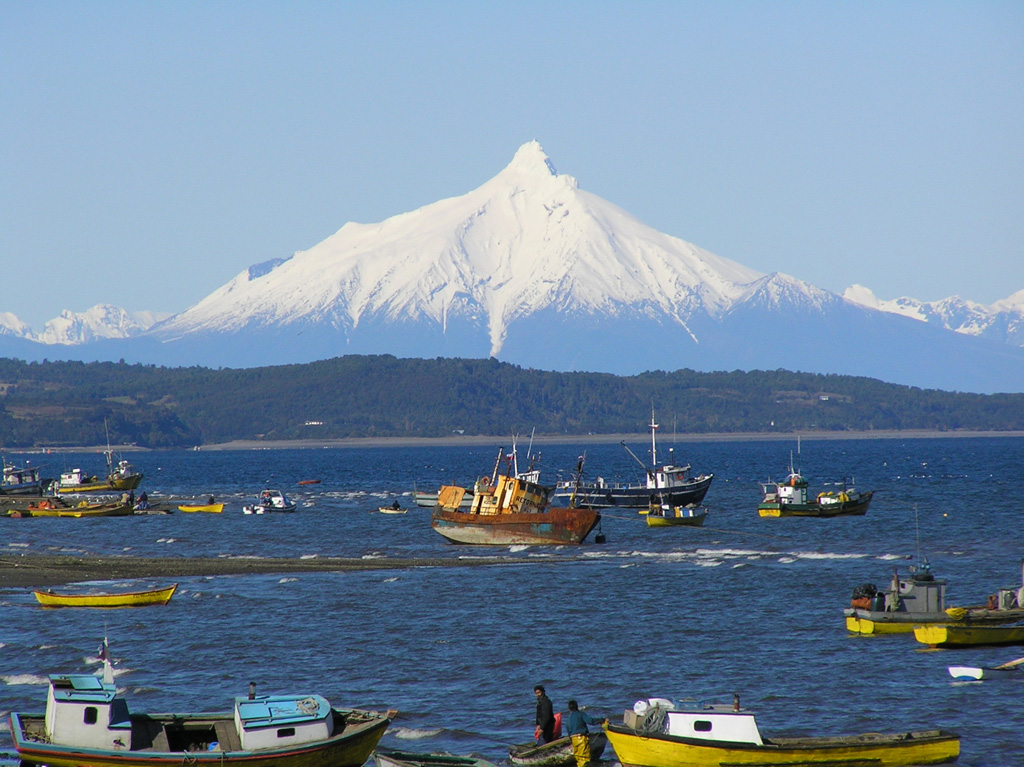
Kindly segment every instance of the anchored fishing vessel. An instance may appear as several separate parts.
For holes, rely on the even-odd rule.
[[[525,472],[519,473],[515,447],[507,457],[501,448],[491,476],[482,476],[474,486],[472,500],[468,510],[461,507],[467,490],[459,486],[445,486],[440,489],[438,501],[432,514],[431,527],[453,543],[496,545],[580,544],[600,521],[600,514],[592,508],[583,506],[552,507],[551,502],[553,488],[539,485],[539,471],[532,466]],[[501,468],[503,461],[506,465],[503,473]]]
[[[26,465],[22,467],[7,464],[4,459],[2,481],[0,481],[0,495],[19,495],[42,496],[44,482],[49,485],[50,479],[44,480],[40,478],[40,468]]]
[[[119,695],[113,683],[112,669],[106,660],[103,678],[88,674],[50,675],[45,713],[10,713],[10,731],[22,763],[55,767],[225,767],[232,764],[247,767],[360,767],[366,762],[391,720],[387,714],[355,709],[335,709],[320,695],[292,696],[257,696],[251,684],[248,696],[236,697],[232,711],[220,713],[131,714],[126,700]]]
[[[609,483],[599,476],[594,482],[578,483],[574,480],[562,481],[556,484],[554,501],[558,503],[568,503],[573,494],[582,497],[590,507],[599,509],[616,507],[621,508],[647,509],[652,502],[662,502],[674,506],[701,505],[713,479],[714,474],[701,474],[695,477],[690,475],[691,465],[677,466],[670,460],[669,464],[658,465],[656,433],[659,426],[655,421],[652,409],[651,428],[651,466],[647,466],[622,442],[622,446],[643,468],[646,474],[645,483],[633,485]],[[674,455],[674,450],[669,448],[670,456]]]
[[[895,568],[888,590],[879,590],[870,582],[854,588],[850,607],[844,610],[848,631],[861,634],[896,633],[911,633],[916,627],[931,625],[989,626],[1013,623],[1024,620],[1024,610],[1020,606],[1024,597],[1024,569],[1022,569],[1022,585],[1002,588],[983,606],[947,607],[945,603],[946,580],[934,577],[928,562],[926,558],[923,565],[910,567],[910,576],[902,579]]]
[[[651,504],[646,517],[646,522],[649,527],[703,526],[708,514],[707,508],[690,505],[685,507],[679,506],[674,507],[667,504]]]
[[[139,485],[144,475],[136,471],[132,465],[125,459],[120,459],[115,466],[113,459],[113,451],[108,448],[104,453],[107,465],[107,474],[105,480],[97,476],[83,473],[82,468],[76,468],[61,474],[56,487],[56,492],[62,494],[96,492],[109,492],[135,490]]]
[[[938,764],[955,761],[960,751],[960,735],[940,729],[886,734],[875,732],[849,736],[783,737],[763,738],[751,711],[741,708],[737,695],[732,706],[717,704],[682,705],[663,698],[638,701],[631,710],[625,711],[622,724],[610,723],[604,727],[610,742],[623,767],[702,767],[712,765],[757,765],[764,767],[775,765],[872,765],[883,767]]]
[[[821,492],[813,498],[809,498],[808,483],[798,470],[794,469],[791,462],[790,471],[786,479],[780,482],[771,482],[761,483],[764,496],[758,507],[758,512],[761,517],[790,517],[794,516],[817,517],[828,517],[862,515],[866,514],[874,492],[859,493],[844,480],[842,490]]]

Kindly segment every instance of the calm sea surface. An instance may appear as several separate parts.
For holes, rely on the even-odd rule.
[[[1000,586],[1020,585],[1024,538],[1021,534],[1024,440],[1018,438],[804,441],[795,460],[817,493],[828,482],[852,475],[859,489],[878,491],[866,517],[831,519],[759,519],[760,480],[783,477],[796,443],[660,442],[660,459],[674,446],[677,461],[717,475],[705,502],[712,513],[703,529],[648,529],[637,512],[615,509],[604,516],[605,543],[561,548],[483,548],[451,546],[429,528],[429,510],[412,507],[411,490],[490,474],[498,447],[406,448],[142,453],[133,456],[149,495],[214,496],[228,503],[223,513],[100,519],[0,519],[0,557],[30,553],[121,554],[141,556],[424,557],[454,558],[501,554],[508,566],[186,578],[169,606],[123,610],[42,610],[27,589],[0,589],[0,712],[43,709],[47,674],[95,670],[97,645],[108,634],[121,686],[135,711],[223,710],[254,681],[261,693],[320,692],[336,705],[401,710],[381,745],[409,750],[448,750],[503,761],[509,745],[533,737],[534,684],[543,683],[559,711],[571,696],[594,713],[617,717],[642,696],[729,701],[734,692],[755,712],[763,735],[834,734],[944,727],[963,734],[961,765],[1024,764],[1024,679],[955,683],[945,669],[950,663],[993,665],[1024,655],[1023,647],[928,652],[910,636],[857,637],[846,634],[842,613],[855,586],[869,581],[881,586],[925,551],[937,575],[948,579],[950,604],[980,603]],[[587,446],[587,475],[636,481],[639,468],[619,445]],[[247,516],[240,507],[264,486],[280,488],[300,502],[296,514]],[[550,482],[575,464],[580,448],[567,444],[542,446],[542,480]],[[31,456],[53,474],[78,466],[98,473],[104,467],[98,454]],[[0,762],[16,763],[5,716],[0,728]],[[412,509],[406,515],[381,515],[375,509],[396,499]],[[643,458],[644,444],[630,445]]]

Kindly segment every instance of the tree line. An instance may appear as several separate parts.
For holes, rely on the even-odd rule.
[[[647,372],[634,376],[527,369],[492,359],[399,359],[389,355],[351,356],[304,364],[241,369],[172,368],[126,363],[0,360],[0,448],[104,444],[133,444],[152,448],[188,446],[238,440],[332,439],[350,437],[436,437],[459,433],[474,435],[506,434],[512,430],[571,435],[643,431],[653,405],[662,424],[671,423],[679,433],[877,430],[1024,430],[1024,394],[985,395],[920,389],[856,376],[810,374],[783,370],[715,372]]]

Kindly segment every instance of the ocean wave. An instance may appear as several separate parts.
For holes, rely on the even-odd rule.
[[[401,727],[395,728],[393,727],[388,729],[388,734],[403,740],[421,740],[436,737],[444,731],[443,728],[422,728],[422,729],[406,727]]]
[[[0,675],[0,681],[12,686],[23,685],[44,685],[48,684],[48,677],[31,674],[15,674],[13,675]]]

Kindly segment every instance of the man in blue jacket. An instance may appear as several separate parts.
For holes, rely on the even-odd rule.
[[[576,700],[568,700],[569,713],[564,722],[565,731],[572,738],[572,750],[578,767],[585,767],[590,762],[591,756],[589,741],[589,731],[586,724],[599,724],[606,720],[599,718],[593,717],[580,711]]]

